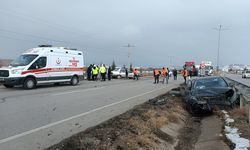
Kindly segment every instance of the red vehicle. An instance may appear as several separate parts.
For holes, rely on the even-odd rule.
[[[186,61],[184,65],[184,69],[185,67],[187,69],[189,73],[192,73],[192,76],[196,76],[197,74],[197,72],[195,66],[195,62],[193,61]]]
[[[184,67],[188,70],[192,70],[192,69],[195,64],[195,62],[193,61],[186,61]]]

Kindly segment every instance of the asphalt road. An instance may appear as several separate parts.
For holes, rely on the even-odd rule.
[[[245,85],[249,86],[250,88],[250,78],[242,78],[242,75],[234,74],[225,74],[225,77],[227,77],[236,81]]]
[[[145,78],[138,81],[128,80],[115,80],[104,82],[83,81],[77,86],[71,86],[67,85],[61,86],[43,86],[33,90],[24,90],[20,88],[7,89],[0,85],[0,150],[10,150],[14,149],[25,150],[43,149],[53,144],[57,143],[61,140],[87,128],[98,124],[106,120],[122,113],[130,109],[136,105],[142,103],[151,98],[164,93],[174,87],[176,87],[184,80],[173,81],[172,79],[168,85],[158,84],[159,85],[153,84],[153,78]]]

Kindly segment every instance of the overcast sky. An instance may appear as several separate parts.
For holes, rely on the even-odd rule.
[[[0,0],[0,58],[15,58],[26,49],[33,48],[40,44],[51,44],[57,46],[73,47],[78,49],[84,51],[87,64],[92,63],[102,63],[111,64],[113,58],[118,65],[128,64],[128,48],[123,47],[129,43],[135,46],[131,48],[132,55],[131,62],[137,66],[169,66],[171,62],[174,65],[183,65],[184,61],[194,60],[198,64],[203,60],[211,60],[216,66],[217,51],[218,31],[212,30],[221,24],[226,30],[221,32],[220,65],[236,63],[249,64],[250,44],[250,0]]]

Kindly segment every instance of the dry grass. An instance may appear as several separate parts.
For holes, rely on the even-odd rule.
[[[178,113],[173,112],[171,113],[170,113],[167,117],[170,122],[174,123],[178,123],[179,122],[179,118],[177,114]]]
[[[247,110],[244,106],[244,108],[237,108],[233,109],[230,113],[231,114],[235,117],[238,118],[243,118],[241,117],[247,118]]]
[[[243,137],[247,139],[250,139],[250,127],[248,121],[247,110],[249,109],[245,108],[236,108],[234,109],[230,111],[229,110],[229,115],[235,120],[234,125],[234,126],[238,128],[240,133],[241,133],[241,137]]]
[[[167,124],[168,118],[165,116],[162,116],[158,117],[152,120],[155,121],[155,124],[154,128],[160,128],[164,125]]]
[[[140,149],[157,149],[162,140],[168,141],[172,138],[162,134],[157,135],[155,131],[159,131],[160,128],[170,122],[175,123],[179,123],[180,115],[184,113],[183,107],[183,103],[181,98],[165,95],[166,99],[168,100],[166,105],[156,106],[146,103],[136,107],[133,109],[102,124],[78,135],[75,135],[75,137],[65,141],[50,149],[51,150],[57,149],[58,150],[62,150],[71,147],[83,149],[104,149],[102,150],[111,149],[135,150]],[[61,148],[59,147],[66,144],[64,143],[68,143],[68,147],[64,146]]]

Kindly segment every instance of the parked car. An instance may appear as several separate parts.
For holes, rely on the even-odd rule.
[[[111,72],[112,76],[112,78],[125,78],[126,76],[126,68],[122,67],[116,67],[115,70],[114,70]],[[134,78],[134,76],[133,72],[132,72],[128,70],[128,78]]]
[[[242,74],[242,78],[246,78],[250,77],[250,70],[246,70],[248,71],[244,71]]]
[[[199,113],[208,112],[212,112],[215,106],[222,107],[233,107],[237,104],[239,103],[239,95],[236,91],[233,85],[228,83],[224,78],[220,77],[207,77],[203,78],[199,78],[191,80],[188,81],[187,88],[187,96],[186,98],[187,108],[190,112],[195,114]]]

